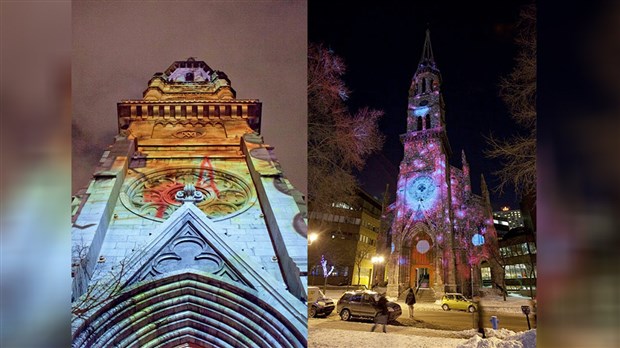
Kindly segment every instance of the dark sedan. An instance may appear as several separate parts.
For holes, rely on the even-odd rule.
[[[350,320],[351,318],[374,319],[378,311],[376,307],[376,302],[378,298],[379,294],[373,291],[364,290],[362,291],[355,291],[345,292],[339,300],[337,304],[338,312],[342,320]],[[394,302],[388,301],[387,305],[389,314],[388,317],[388,323],[395,320],[403,313],[400,305]]]

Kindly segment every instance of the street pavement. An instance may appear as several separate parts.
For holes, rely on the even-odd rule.
[[[467,312],[457,310],[443,311],[438,303],[421,303],[414,305],[414,319],[409,318],[409,311],[407,305],[401,301],[397,301],[402,308],[403,314],[394,322],[389,324],[387,330],[396,333],[420,335],[434,337],[458,337],[457,332],[474,328],[477,314],[473,315]],[[524,315],[515,311],[511,311],[504,308],[495,311],[487,306],[483,313],[483,322],[486,329],[492,328],[490,320],[491,316],[496,316],[499,320],[499,327],[516,332],[528,330],[527,321]],[[314,329],[338,329],[354,331],[369,331],[372,326],[372,321],[354,320],[346,322],[341,320],[338,314],[335,310],[329,317],[310,318],[308,322],[310,332]],[[328,291],[328,296],[337,301],[341,293]]]

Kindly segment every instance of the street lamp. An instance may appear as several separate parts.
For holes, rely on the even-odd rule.
[[[371,270],[371,276],[369,280],[369,284],[372,289],[372,282],[374,271],[375,264],[380,264],[384,262],[384,257],[379,255],[378,256],[374,256],[371,258],[371,262],[373,265],[372,269]]]
[[[308,245],[312,245],[312,243],[318,239],[318,234],[316,233],[310,233],[308,236]]]

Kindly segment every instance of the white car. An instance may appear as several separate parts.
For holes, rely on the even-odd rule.
[[[312,318],[320,315],[329,316],[335,308],[334,300],[326,297],[318,287],[314,286],[308,286],[308,317]]]

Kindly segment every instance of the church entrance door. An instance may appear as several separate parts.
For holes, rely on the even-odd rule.
[[[416,268],[416,278],[415,283],[416,289],[421,288],[429,288],[430,278],[429,269],[427,268]]]

